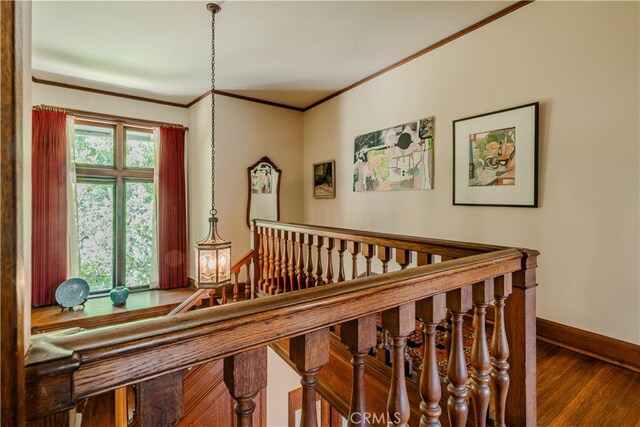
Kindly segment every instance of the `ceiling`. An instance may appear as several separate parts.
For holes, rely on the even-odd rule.
[[[229,1],[222,2],[222,11],[216,17],[216,88],[236,94],[298,107],[305,107],[378,71],[511,5],[514,1],[265,1]],[[32,58],[33,74],[36,78],[176,103],[187,104],[210,89],[210,52],[211,16],[202,1],[33,1]]]

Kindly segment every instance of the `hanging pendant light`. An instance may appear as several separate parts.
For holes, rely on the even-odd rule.
[[[211,206],[209,224],[209,232],[206,238],[198,242],[196,247],[197,273],[197,288],[217,288],[229,284],[231,280],[230,270],[231,266],[231,243],[226,241],[219,236],[217,229],[218,220],[215,205],[215,91],[215,16],[221,9],[219,5],[210,2],[206,8],[212,13],[211,66],[211,113],[212,118],[211,133]]]

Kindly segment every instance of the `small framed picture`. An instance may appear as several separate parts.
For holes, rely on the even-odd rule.
[[[313,164],[313,194],[314,198],[335,198],[335,160],[324,162]]]
[[[528,207],[537,207],[538,149],[538,117],[539,103],[534,103],[457,120],[453,121],[453,205],[465,205]]]

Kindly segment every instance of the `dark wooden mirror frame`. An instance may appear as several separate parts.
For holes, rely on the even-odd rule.
[[[247,226],[251,228],[250,218],[251,202],[252,191],[251,184],[251,173],[256,167],[262,163],[266,163],[270,165],[278,174],[278,180],[276,188],[276,221],[280,221],[280,184],[282,177],[282,170],[277,167],[266,155],[259,160],[255,163],[247,168],[248,187],[247,188],[247,199],[246,222]]]

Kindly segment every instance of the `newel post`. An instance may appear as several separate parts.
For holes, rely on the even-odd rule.
[[[533,426],[537,424],[536,412],[537,408],[536,393],[536,285],[537,251],[523,249],[522,269],[513,273],[512,278],[512,293],[506,300],[505,312],[506,334],[509,347],[510,383],[506,407],[506,425],[529,425]]]

